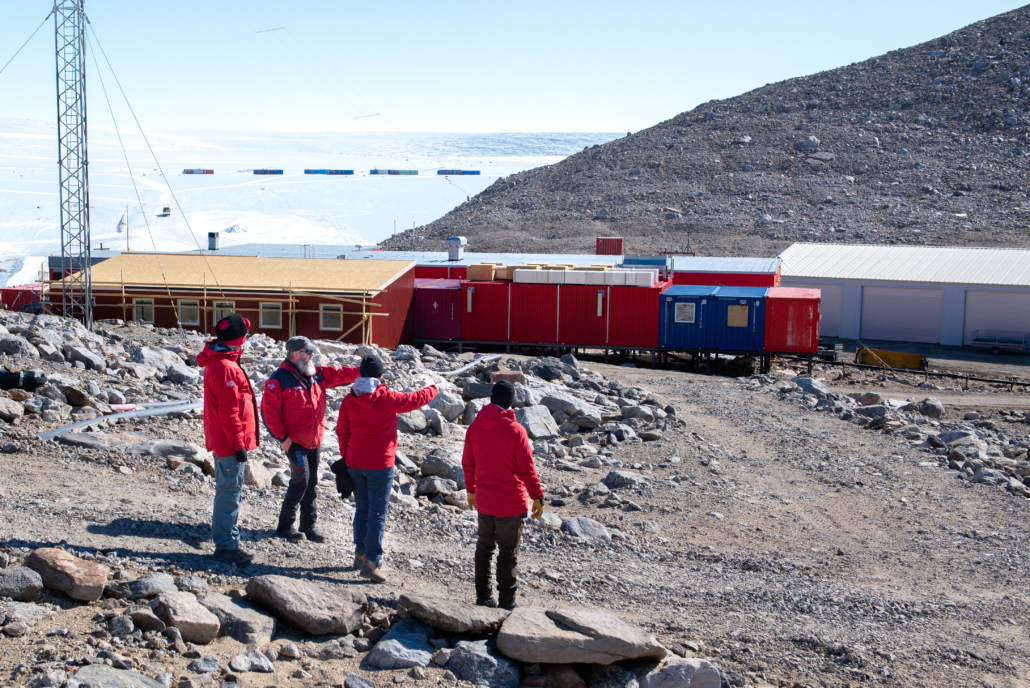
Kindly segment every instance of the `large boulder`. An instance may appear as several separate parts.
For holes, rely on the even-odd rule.
[[[30,602],[36,600],[43,587],[42,577],[36,571],[23,566],[17,566],[0,570],[0,597],[5,597],[21,602]]]
[[[593,609],[579,608],[548,609],[531,607],[517,607],[503,623],[497,639],[498,648],[503,655],[514,660],[530,663],[578,663],[611,664],[618,661],[633,659],[664,659],[668,653],[653,635],[611,614]]]
[[[181,365],[185,362],[179,355],[171,351],[147,346],[143,346],[134,349],[129,359],[133,362],[146,365],[156,370],[167,370],[170,366],[177,365]]]
[[[465,410],[465,403],[459,396],[449,392],[440,392],[429,404],[430,407],[437,410],[448,422],[456,422]]]
[[[462,395],[465,400],[482,399],[482,398],[489,399],[492,393],[493,387],[493,383],[487,383],[473,382],[466,385],[462,391]]]
[[[398,414],[397,419],[397,428],[399,432],[414,434],[424,431],[429,426],[425,416],[421,411],[415,410],[407,413]]]
[[[520,683],[520,671],[515,665],[494,653],[492,643],[485,640],[478,641],[462,641],[458,642],[446,666],[460,680],[491,688],[512,688]]]
[[[604,485],[610,489],[631,488],[647,483],[647,477],[641,474],[631,471],[611,471],[602,481]]]
[[[276,619],[246,600],[233,598],[217,593],[208,593],[198,601],[218,618],[220,625],[218,635],[231,637],[241,643],[261,646],[270,642],[275,633],[276,627]]]
[[[820,398],[825,398],[830,392],[822,381],[809,377],[796,377],[793,381],[796,386],[801,389],[804,393],[813,394]]]
[[[106,367],[106,363],[103,357],[91,351],[83,345],[64,344],[63,351],[65,357],[73,361],[78,361],[83,363],[87,369],[104,370]]]
[[[192,593],[177,591],[162,593],[150,602],[150,606],[156,616],[169,626],[177,628],[184,641],[199,644],[208,644],[218,636],[220,628],[220,621],[214,614],[201,604]]]
[[[450,453],[443,450],[436,450],[422,461],[420,468],[421,475],[425,477],[434,476],[446,477],[449,472],[454,468],[460,465],[461,460],[459,455],[455,453]]]
[[[935,397],[928,397],[917,403],[916,407],[920,414],[929,418],[935,419],[939,419],[943,417],[945,413],[945,406]]]
[[[515,414],[516,421],[524,427],[531,440],[546,439],[554,438],[559,436],[559,429],[546,406],[537,405],[524,407],[517,410]]]
[[[151,599],[162,593],[171,592],[176,592],[178,589],[171,575],[164,573],[155,573],[136,580],[117,584],[115,588],[124,598],[134,601],[145,599]]]
[[[25,411],[25,407],[10,398],[4,397],[0,397],[0,419],[10,422],[23,416]]]
[[[165,684],[134,671],[115,669],[104,664],[91,664],[81,668],[64,683],[64,688],[166,688]]]
[[[432,630],[429,626],[413,619],[402,619],[392,626],[386,635],[378,642],[367,656],[366,660],[371,667],[379,669],[399,669],[418,666],[427,668],[435,649],[427,642]]]
[[[266,575],[253,578],[247,583],[246,590],[249,597],[263,608],[297,628],[313,635],[333,634],[344,635],[354,632],[362,624],[362,613],[367,602],[365,594],[338,586],[275,575]]]
[[[4,353],[10,356],[19,356],[35,358],[39,358],[40,354],[36,347],[25,338],[15,335],[0,335],[0,352]]]
[[[438,495],[447,495],[458,491],[459,487],[455,481],[435,476],[422,478],[416,488],[416,495],[432,498]]]
[[[188,366],[184,364],[179,363],[168,366],[166,370],[166,375],[168,379],[179,384],[192,385],[198,383],[200,376],[199,370]]]
[[[468,426],[472,424],[480,411],[487,405],[490,403],[488,399],[482,398],[480,399],[475,399],[467,403],[461,420],[462,424]]]
[[[699,658],[685,658],[670,656],[656,664],[648,663],[633,669],[640,688],[720,688],[723,684],[723,676],[718,667],[708,660]]]
[[[469,605],[455,600],[425,597],[413,595],[402,595],[399,602],[402,609],[406,610],[411,616],[438,630],[450,633],[495,633],[510,612],[503,609]]]
[[[540,378],[547,381],[561,380],[564,373],[564,364],[558,359],[554,357],[545,357],[533,366],[530,372]]]
[[[267,468],[255,461],[247,461],[245,469],[245,484],[258,489],[269,489],[272,485],[272,477]]]
[[[41,577],[45,587],[63,592],[73,599],[84,601],[93,601],[100,598],[106,584],[109,571],[106,566],[78,558],[62,549],[52,548],[41,548],[32,552],[25,560],[25,566],[37,572]]]
[[[611,535],[604,525],[594,520],[584,516],[576,516],[564,520],[561,525],[561,530],[578,539],[588,542],[611,542]]]

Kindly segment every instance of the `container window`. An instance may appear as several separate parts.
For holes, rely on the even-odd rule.
[[[154,323],[154,308],[152,299],[133,299],[134,309],[134,320],[139,322],[150,323]]]
[[[280,303],[260,303],[260,327],[268,329],[281,329],[282,325],[282,307]]]
[[[216,301],[214,304],[213,319],[214,324],[217,324],[222,319],[227,317],[233,313],[235,309],[235,302],[225,302],[227,301],[220,302]]]
[[[675,322],[680,323],[695,324],[695,303],[675,303]]]
[[[749,306],[745,305],[728,305],[727,327],[747,327],[749,323]]]
[[[179,300],[179,320],[182,325],[189,325],[200,326],[200,316],[199,301]]]
[[[336,305],[320,305],[320,328],[323,330],[334,330],[339,331],[343,329],[342,314],[342,306]]]

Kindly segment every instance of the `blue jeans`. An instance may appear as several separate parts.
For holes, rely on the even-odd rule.
[[[353,520],[355,552],[366,556],[369,561],[379,567],[382,557],[382,547],[389,501],[394,472],[394,468],[380,469],[359,469],[347,467],[353,484],[353,492],[355,500],[356,512]]]
[[[235,550],[239,544],[238,518],[241,505],[241,495],[245,477],[245,462],[237,462],[234,456],[215,457],[215,493],[212,523],[212,537],[216,550]]]

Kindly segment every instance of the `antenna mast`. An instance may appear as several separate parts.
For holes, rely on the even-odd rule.
[[[91,330],[93,319],[93,302],[91,286],[91,258],[89,216],[85,70],[85,25],[84,0],[55,0],[54,11],[55,21],[56,68],[59,160],[58,158],[61,219],[62,299],[63,316],[81,319]]]

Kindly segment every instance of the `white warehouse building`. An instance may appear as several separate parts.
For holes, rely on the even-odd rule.
[[[821,334],[826,337],[969,345],[976,330],[1030,333],[1030,249],[811,244],[798,242],[782,252],[781,286],[822,289]]]

